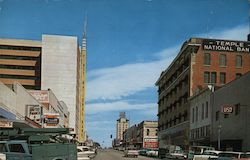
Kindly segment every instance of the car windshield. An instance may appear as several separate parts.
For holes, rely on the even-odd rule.
[[[243,154],[242,153],[241,158],[250,158],[250,154]]]
[[[210,155],[217,156],[218,154],[214,152],[204,152],[203,155]]]
[[[239,154],[235,153],[221,153],[220,152],[219,157],[231,157],[238,158]]]

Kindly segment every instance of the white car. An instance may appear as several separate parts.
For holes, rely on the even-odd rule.
[[[194,155],[193,160],[209,160],[218,159],[218,154],[222,152],[221,151],[211,150],[207,150],[205,151],[200,155]]]
[[[146,155],[152,157],[158,157],[158,150],[150,150],[146,152]]]
[[[125,150],[124,152],[124,156],[127,157],[133,157],[137,158],[139,156],[139,152],[136,150]]]
[[[77,146],[77,152],[78,150],[77,154],[78,160],[88,160],[95,157],[96,155],[95,151],[89,147],[87,146]]]
[[[0,153],[0,160],[6,160],[6,155],[2,153]]]

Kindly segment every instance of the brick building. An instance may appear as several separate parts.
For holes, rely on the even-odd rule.
[[[190,115],[189,117],[190,105],[188,99],[191,96],[196,92],[209,85],[220,86],[230,82],[236,78],[244,74],[250,70],[250,59],[249,48],[250,44],[249,42],[226,40],[205,39],[199,38],[191,38],[183,44],[177,56],[167,69],[162,72],[156,83],[158,87],[158,102],[159,146],[161,147],[167,144],[174,144],[183,146],[187,146],[189,143],[189,125]]]

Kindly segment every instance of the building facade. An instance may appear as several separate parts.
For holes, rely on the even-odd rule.
[[[116,130],[116,139],[120,140],[121,142],[123,139],[123,134],[125,130],[129,128],[129,120],[126,118],[125,113],[126,112],[122,112],[120,113],[120,117],[117,121]]]
[[[249,126],[250,120],[250,101],[249,97],[250,93],[250,71],[248,73],[237,79],[227,84],[214,92],[211,97],[211,103],[213,104],[212,115],[211,140],[212,144],[217,148],[224,150],[245,151],[245,152],[250,150],[250,124]],[[220,141],[220,144],[217,142]]]
[[[190,143],[191,145],[202,146],[210,146],[210,139],[212,116],[211,117],[212,107],[210,99],[211,95],[211,94],[214,90],[214,89],[213,85],[209,88],[205,88],[199,91],[198,91],[189,99],[190,103]]]
[[[198,90],[207,86],[208,85],[221,86],[228,83],[244,74],[250,70],[250,57],[248,43],[249,42],[225,40],[208,39],[196,38],[192,38],[185,42],[181,48],[177,56],[167,69],[162,72],[156,83],[158,87],[158,109],[159,137],[159,143],[160,147],[169,144],[174,144],[186,147],[189,145],[189,135],[190,105],[188,99],[191,96]]]
[[[16,81],[18,82],[27,89],[41,89],[41,56],[42,46],[41,42],[37,41],[23,40],[1,39],[0,40],[0,81],[2,82],[8,86],[10,86]]]
[[[158,148],[158,122],[156,121],[144,121],[138,124],[137,142],[139,144],[140,144],[139,148],[149,148],[151,149]]]
[[[42,113],[44,117],[43,116],[45,122],[43,127],[46,128],[68,128],[69,126],[64,124],[68,124],[69,119],[69,113],[67,107],[63,101],[59,101],[51,89],[47,89],[49,90],[30,90],[28,91],[37,101],[43,105],[43,113]]]
[[[72,128],[74,133],[78,134],[80,121],[79,114],[76,114],[76,111],[79,111],[80,105],[80,96],[79,89],[81,81],[80,80],[80,51],[78,46],[77,37],[64,36],[46,35],[42,35],[42,62],[41,71],[42,75],[41,82],[41,89],[45,90],[49,88],[53,90],[58,99],[63,100],[68,107],[70,113],[69,122],[69,127]]]

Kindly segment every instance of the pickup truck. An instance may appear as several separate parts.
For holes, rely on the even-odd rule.
[[[8,141],[0,141],[0,153],[5,154],[7,160],[34,160],[32,159],[39,160],[60,160],[77,159],[76,146],[73,144],[66,143],[62,144],[61,143],[33,144],[28,145],[28,143],[24,140],[10,140]]]

